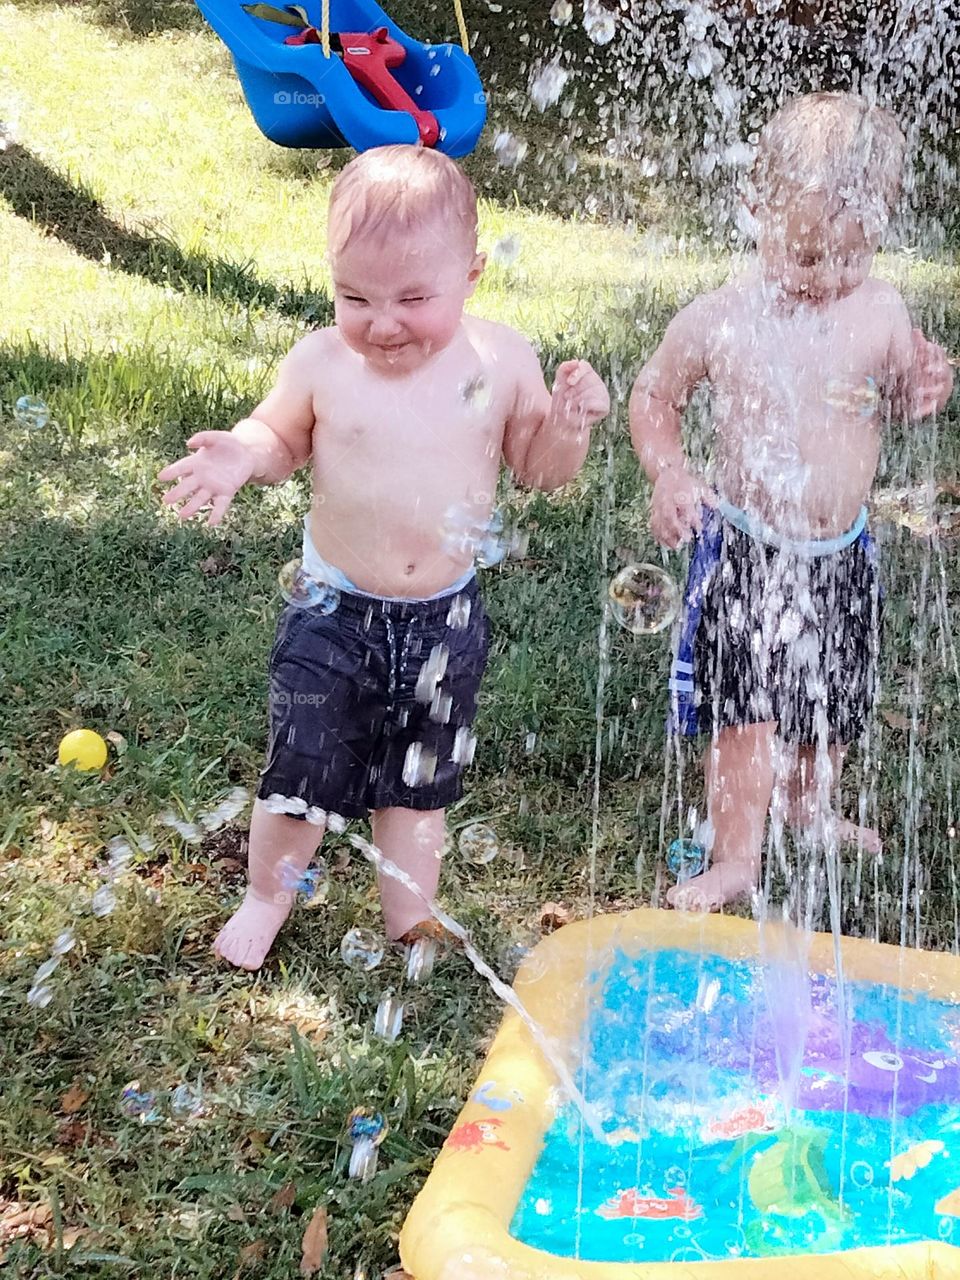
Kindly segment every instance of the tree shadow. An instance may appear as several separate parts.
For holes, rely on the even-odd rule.
[[[156,285],[246,306],[258,306],[320,325],[332,321],[333,305],[325,289],[311,285],[302,290],[288,284],[280,286],[259,277],[252,263],[239,263],[198,253],[186,253],[169,238],[130,230],[110,218],[95,195],[82,184],[68,180],[25,147],[13,143],[0,154],[0,195],[7,200],[15,213],[55,237],[87,259],[142,278]]]
[[[74,7],[86,10],[97,24],[132,38],[145,38],[165,31],[200,30],[205,26],[203,18],[193,0],[78,0],[21,0],[20,8],[27,10],[61,9]]]

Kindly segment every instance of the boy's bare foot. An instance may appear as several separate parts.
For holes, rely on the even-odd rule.
[[[751,893],[757,886],[757,869],[749,862],[726,862],[715,864],[706,872],[674,886],[667,892],[667,902],[679,911],[704,912],[714,911],[726,904]]]
[[[213,944],[213,950],[216,955],[237,967],[249,970],[258,970],[262,965],[276,936],[291,910],[291,902],[277,903],[256,897],[249,888],[242,904],[219,933]]]
[[[836,835],[838,842],[855,846],[870,855],[879,856],[883,850],[882,840],[876,829],[858,825],[852,821],[838,818],[836,829]]]

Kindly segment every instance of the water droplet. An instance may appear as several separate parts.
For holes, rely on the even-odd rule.
[[[44,428],[50,420],[50,413],[46,404],[39,396],[23,395],[16,402],[14,410],[14,418],[18,425],[33,430],[39,430]]]
[[[449,656],[449,648],[443,644],[438,644],[432,648],[427,658],[422,665],[416,683],[414,695],[417,701],[426,704],[432,703],[439,684],[443,679],[447,668]]]
[[[47,985],[41,985],[39,986],[32,986],[27,995],[27,1001],[30,1006],[35,1008],[42,1009],[46,1007],[50,1003],[53,998],[54,993],[53,988]]]
[[[483,823],[472,823],[462,828],[458,840],[458,849],[461,857],[475,865],[484,865],[490,862],[497,856],[499,849],[497,837],[493,829]]]
[[[493,144],[494,154],[498,163],[505,168],[517,168],[524,158],[528,149],[528,145],[526,141],[508,131],[502,131],[496,135]]]
[[[616,33],[616,22],[614,16],[602,8],[596,7],[585,11],[583,21],[583,28],[589,39],[598,46],[604,46],[612,41]]]
[[[184,821],[173,810],[168,810],[161,813],[159,820],[162,824],[176,831],[185,842],[194,843],[199,842],[202,838],[203,833],[197,824],[190,821]]]
[[[452,694],[444,693],[439,687],[434,694],[430,705],[429,716],[432,721],[439,724],[448,724],[452,714],[453,700]]]
[[[416,984],[427,979],[433,971],[440,947],[436,939],[429,937],[420,937],[407,947],[406,977],[409,981]]]
[[[402,1029],[404,1013],[404,1005],[393,992],[388,992],[382,998],[376,1011],[374,1026],[374,1033],[379,1037],[390,1043],[396,1041]]]
[[[281,594],[287,603],[298,608],[314,609],[323,615],[330,615],[339,607],[340,593],[336,588],[309,575],[304,569],[300,560],[295,559],[284,565],[280,572],[278,580]]]
[[[515,235],[507,235],[496,241],[491,252],[491,261],[499,266],[510,267],[516,262],[520,254],[521,244],[520,238]]]
[[[55,939],[50,950],[54,956],[61,956],[72,950],[76,943],[76,937],[72,930],[67,930],[60,933]]]
[[[680,610],[680,593],[674,581],[667,572],[654,565],[641,564],[624,567],[611,581],[609,591],[612,612],[619,624],[634,635],[657,633],[672,624]]]
[[[58,955],[53,955],[38,967],[33,978],[33,986],[36,987],[40,985],[55,972],[60,963],[60,959]]]
[[[525,740],[525,754],[532,754],[535,749],[537,740],[537,733],[532,731],[527,733]]]
[[[329,832],[333,834],[341,834],[345,831],[347,824],[347,820],[339,814],[330,812],[327,816],[327,821],[326,825]]]
[[[126,872],[129,868],[134,856],[134,852],[128,840],[120,835],[109,840],[106,847],[108,857],[107,872],[112,877],[116,877]]]
[[[570,0],[555,0],[550,11],[550,17],[552,22],[558,26],[566,26],[573,20],[574,14],[574,7]]]
[[[573,176],[577,171],[579,163],[577,155],[569,152],[563,159],[563,170],[566,176]]]
[[[372,931],[359,928],[350,930],[342,939],[340,947],[341,957],[348,968],[364,971],[372,970],[382,961],[385,945],[382,939]]]
[[[349,1176],[365,1182],[372,1178],[376,1170],[378,1157],[378,1148],[387,1133],[387,1125],[381,1113],[362,1107],[354,1110],[348,1119],[347,1130],[353,1146],[349,1167]]]
[[[141,1091],[140,1080],[132,1080],[122,1088],[120,1095],[119,1104],[121,1112],[129,1118],[139,1120],[141,1124],[157,1123],[161,1118],[157,1103],[156,1095],[151,1091]]]
[[[169,1105],[171,1116],[176,1120],[185,1121],[198,1118],[204,1114],[203,1098],[200,1090],[187,1083],[181,1083],[171,1092]]]
[[[456,732],[451,757],[454,763],[463,768],[469,767],[473,762],[475,755],[477,743],[476,737],[467,726],[459,726]]]
[[[431,784],[434,780],[437,764],[437,757],[436,753],[427,748],[420,742],[413,742],[408,746],[403,765],[402,778],[407,787],[417,787]]]
[[[558,102],[569,79],[571,73],[556,63],[551,63],[541,68],[530,84],[529,95],[535,106],[542,112]]]
[[[108,915],[114,910],[117,901],[115,892],[110,884],[103,884],[93,895],[91,901],[91,909],[94,916],[98,918],[102,918]]]
[[[275,814],[283,814],[293,816],[305,816],[309,807],[306,801],[301,797],[287,797],[277,793],[273,793],[261,802],[267,812]]]
[[[468,625],[471,613],[471,599],[464,595],[458,595],[451,601],[446,620],[447,626],[455,630],[465,629]]]
[[[693,45],[687,60],[687,72],[691,78],[697,80],[704,79],[711,75],[715,66],[713,49],[709,44],[700,42]]]

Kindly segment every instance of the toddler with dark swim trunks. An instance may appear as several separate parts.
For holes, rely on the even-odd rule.
[[[187,442],[192,454],[161,471],[160,480],[177,482],[164,498],[184,519],[210,507],[209,523],[218,524],[243,483],[278,484],[310,461],[314,496],[304,530],[303,571],[318,587],[301,608],[290,604],[281,615],[270,664],[270,732],[267,759],[251,821],[248,893],[213,945],[219,955],[241,968],[258,969],[291,907],[291,886],[319,847],[328,816],[372,817],[374,843],[432,899],[437,889],[447,806],[459,796],[490,632],[474,576],[470,538],[455,535],[488,523],[502,457],[520,483],[549,491],[573,479],[586,457],[591,427],[610,410],[606,388],[587,362],[561,363],[551,395],[532,347],[515,330],[462,314],[485,266],[477,247],[477,209],[474,189],[452,160],[431,149],[399,146],[364,152],[343,169],[331,193],[327,236],[335,299],[335,325],[305,336],[282,362],[275,387],[253,413],[229,431],[201,431]],[[387,934],[401,940],[425,924],[423,901],[389,878],[380,885]]]
[[[713,735],[705,757],[708,814],[714,835],[709,869],[669,891],[671,905],[683,909],[712,910],[757,887],[766,812],[780,798],[790,823],[825,837],[879,850],[877,833],[837,819],[829,803],[847,747],[861,734],[874,694],[881,603],[873,545],[866,527],[866,500],[877,468],[882,428],[892,415],[914,421],[943,407],[953,386],[944,351],[912,329],[905,305],[893,286],[869,276],[871,265],[899,189],[905,140],[892,115],[849,94],[819,93],[793,100],[773,117],[761,134],[748,207],[756,223],[757,259],[744,274],[687,305],[669,324],[662,343],[636,380],[630,407],[632,440],[653,487],[650,528],[668,548],[695,539],[670,683],[673,729]],[[681,442],[681,417],[699,383],[709,385],[714,447],[710,479],[691,472]]]

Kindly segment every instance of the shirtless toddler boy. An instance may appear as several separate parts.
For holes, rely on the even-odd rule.
[[[477,247],[477,198],[468,180],[450,159],[430,149],[396,146],[365,152],[344,168],[331,193],[327,236],[335,299],[335,325],[305,336],[282,362],[275,387],[253,413],[229,431],[201,431],[187,442],[193,453],[161,471],[160,480],[177,482],[164,497],[185,519],[209,507],[209,524],[217,524],[244,483],[277,484],[310,461],[314,493],[304,532],[303,571],[324,586],[314,607],[285,607],[270,660],[270,743],[250,826],[248,891],[242,904],[214,941],[215,952],[238,967],[258,969],[291,908],[290,881],[305,870],[321,841],[327,813],[354,819],[372,813],[373,842],[432,899],[436,891],[445,832],[444,808],[459,797],[478,688],[486,662],[489,624],[478,593],[468,532],[489,522],[502,457],[520,483],[550,491],[576,475],[588,451],[590,428],[610,410],[606,388],[587,362],[570,360],[559,367],[551,396],[532,347],[515,330],[462,314],[485,266]],[[423,901],[397,882],[380,879],[386,930],[391,939],[410,938],[425,921]]]
[[[708,815],[714,832],[710,868],[667,894],[680,909],[713,910],[757,886],[765,820],[772,798],[783,798],[786,818],[796,827],[877,850],[878,834],[836,819],[829,804],[846,749],[861,733],[874,695],[881,595],[864,506],[878,465],[882,429],[892,416],[914,421],[943,407],[952,389],[952,375],[943,350],[912,329],[905,305],[894,287],[868,274],[899,190],[905,140],[891,114],[848,94],[818,93],[791,101],[761,132],[749,208],[756,222],[757,258],[745,274],[696,299],[673,319],[658,350],[639,375],[631,397],[631,436],[652,485],[651,529],[671,549],[694,537],[679,643],[670,680],[673,726],[678,732],[712,734],[705,758]],[[694,390],[708,383],[713,432],[712,472],[707,479],[692,472],[681,444],[681,416]]]

